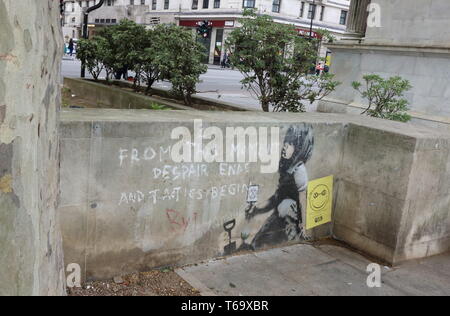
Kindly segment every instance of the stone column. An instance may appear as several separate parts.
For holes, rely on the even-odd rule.
[[[49,0],[0,0],[0,250],[0,295],[65,295],[65,288],[62,246],[56,212],[59,188],[59,149],[58,128],[60,100],[60,68],[63,49],[60,25],[59,1]]]
[[[370,5],[371,0],[352,0],[350,5],[348,25],[347,26],[347,31],[348,33],[362,37],[364,37],[366,31],[367,25],[368,12],[367,10],[369,3]]]

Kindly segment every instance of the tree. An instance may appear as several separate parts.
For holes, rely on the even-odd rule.
[[[333,75],[329,74],[322,74],[321,76],[313,75],[305,75],[294,80],[287,78],[285,83],[278,85],[274,90],[273,100],[274,112],[306,112],[306,103],[312,104],[316,101],[321,100],[335,90],[340,83],[336,81],[333,81]],[[282,75],[287,77],[289,75]]]
[[[105,28],[99,31],[97,35],[90,40],[83,41],[81,56],[87,63],[89,70],[96,80],[102,68],[106,71],[106,81],[113,73],[118,80],[126,70],[134,70],[136,74],[134,81],[134,88],[137,89],[137,85],[144,81],[147,87],[147,94],[156,80],[167,80],[171,82],[174,95],[182,98],[187,105],[192,105],[191,95],[197,92],[196,88],[200,75],[207,71],[207,66],[202,63],[203,53],[203,46],[197,42],[195,35],[187,29],[173,25],[160,25],[151,31],[131,21],[123,20],[118,25]]]
[[[117,52],[116,47],[114,43],[113,32],[113,27],[107,27],[99,31],[97,36],[94,36],[92,40],[98,42],[98,53],[106,73],[106,80],[108,83],[112,74],[117,72],[122,66],[122,62],[117,60]]]
[[[402,97],[404,93],[412,88],[408,80],[403,79],[398,76],[391,77],[388,79],[384,79],[377,75],[373,74],[371,75],[365,75],[363,78],[365,82],[364,91],[363,88],[363,84],[356,81],[352,83],[353,88],[359,92],[363,98],[368,99],[368,107],[360,114],[366,114],[370,116],[375,117],[398,121],[405,122],[409,121],[412,117],[407,113],[408,107],[408,101]]]
[[[290,111],[301,112],[305,111],[304,101],[313,102],[324,97],[334,90],[339,83],[333,80],[333,75],[327,75],[320,78],[307,75],[311,68],[315,68],[316,62],[320,59],[318,55],[318,49],[321,39],[317,38],[307,38],[300,36],[293,25],[275,23],[271,17],[266,15],[258,16],[251,10],[244,10],[244,18],[240,19],[241,27],[233,30],[227,40],[226,47],[229,52],[232,65],[238,69],[245,77],[242,81],[243,87],[254,93],[260,102],[262,109],[267,112],[273,107],[275,111]],[[322,32],[322,39],[330,38],[328,33]]]
[[[145,38],[142,39],[142,47],[136,55],[136,58],[133,69],[136,74],[135,81],[135,85],[143,80],[146,84],[146,93],[149,93],[151,88],[156,81],[162,79],[160,70],[157,63],[157,55],[161,52],[163,48],[162,41],[161,37],[157,31],[151,30],[147,30],[145,33]]]
[[[102,57],[103,55],[101,51],[101,46],[98,38],[93,38],[95,39],[89,40],[81,39],[78,44],[77,52],[77,56],[80,60],[84,62],[89,72],[93,77],[95,81],[98,81],[98,78],[101,72],[104,68],[102,61]]]
[[[141,57],[145,49],[150,46],[149,33],[144,26],[137,24],[132,21],[124,19],[117,25],[111,27],[108,33],[111,34],[112,43],[115,54],[114,58],[115,58],[114,68],[116,72],[116,79],[120,79],[121,75],[127,71],[135,68],[141,61]],[[137,75],[135,79],[137,79],[141,79]],[[138,82],[135,80],[135,84]]]
[[[119,24],[101,29],[97,34],[101,48],[103,65],[107,73],[107,81],[113,73],[116,79],[120,79],[121,75],[125,73],[128,69],[133,69],[137,62],[140,55],[145,48],[146,44],[147,33],[145,27],[127,19],[122,19]]]
[[[161,77],[170,81],[172,85],[172,92],[177,96],[182,98],[187,106],[192,104],[192,95],[197,92],[196,86],[200,81],[200,75],[207,71],[207,66],[202,63],[202,58],[204,54],[202,45],[198,43],[195,36],[192,31],[175,25],[158,25],[154,31],[157,35],[156,40],[158,44],[156,48],[158,52],[155,56],[155,64],[161,75]]]

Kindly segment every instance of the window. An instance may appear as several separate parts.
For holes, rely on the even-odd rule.
[[[305,6],[305,2],[303,1],[301,2],[300,13],[300,17],[303,18],[304,14]]]
[[[340,20],[340,24],[342,25],[346,25],[347,21],[347,16],[348,12],[343,10],[341,12]]]
[[[202,8],[204,9],[208,9],[209,5],[209,0],[203,0],[203,4]]]
[[[194,10],[198,9],[198,0],[193,0],[192,5],[192,9]]]
[[[157,8],[157,0],[152,0],[152,10],[156,10]]]
[[[272,11],[276,13],[279,13],[280,11],[281,4],[281,0],[274,0],[273,2]]]
[[[255,0],[243,0],[243,8],[255,8]]]
[[[145,5],[145,0],[141,0],[141,5]]]
[[[312,19],[313,20],[315,19],[316,11],[316,5],[314,4],[310,4],[309,6],[308,19]]]
[[[321,6],[320,19],[320,21],[323,21],[324,17],[325,10],[325,6]]]
[[[169,9],[169,0],[164,0],[164,8],[165,10]]]
[[[214,0],[214,8],[220,8],[220,0]]]
[[[130,5],[134,5],[134,0],[130,0]]]

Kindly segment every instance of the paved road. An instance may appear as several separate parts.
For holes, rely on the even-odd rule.
[[[259,103],[248,91],[241,89],[240,81],[243,77],[238,71],[227,69],[225,70],[218,67],[211,67],[206,74],[202,75],[201,78],[202,82],[197,86],[201,96],[210,98],[223,100],[228,102],[255,109],[260,109]],[[62,76],[74,78],[80,77],[80,69],[81,63],[77,60],[62,60]],[[170,89],[170,83],[166,82],[160,82],[154,85],[161,88]]]
[[[381,287],[368,288],[367,281],[369,274],[366,269],[371,262],[365,258],[345,248],[329,245],[323,245],[316,247],[309,245],[296,245],[288,247],[277,248],[266,251],[231,257],[221,260],[216,260],[185,267],[175,271],[194,287],[201,291],[202,295],[249,296],[307,296],[314,295],[375,296],[450,295],[450,253],[425,259],[408,262],[394,268],[381,267]]]

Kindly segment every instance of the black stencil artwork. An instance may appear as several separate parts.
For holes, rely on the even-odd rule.
[[[301,124],[289,127],[284,138],[281,154],[278,173],[279,177],[278,187],[274,193],[262,206],[258,206],[254,201],[250,202],[246,210],[246,220],[251,221],[255,216],[267,213],[272,212],[265,222],[250,242],[246,242],[247,236],[242,237],[243,242],[238,250],[254,250],[262,247],[285,243],[291,241],[300,240],[305,238],[302,226],[303,221],[302,216],[302,206],[300,202],[300,194],[306,191],[308,179],[306,164],[310,159],[312,155],[314,144],[313,127],[308,124]],[[225,252],[230,255],[230,246],[228,246]]]

